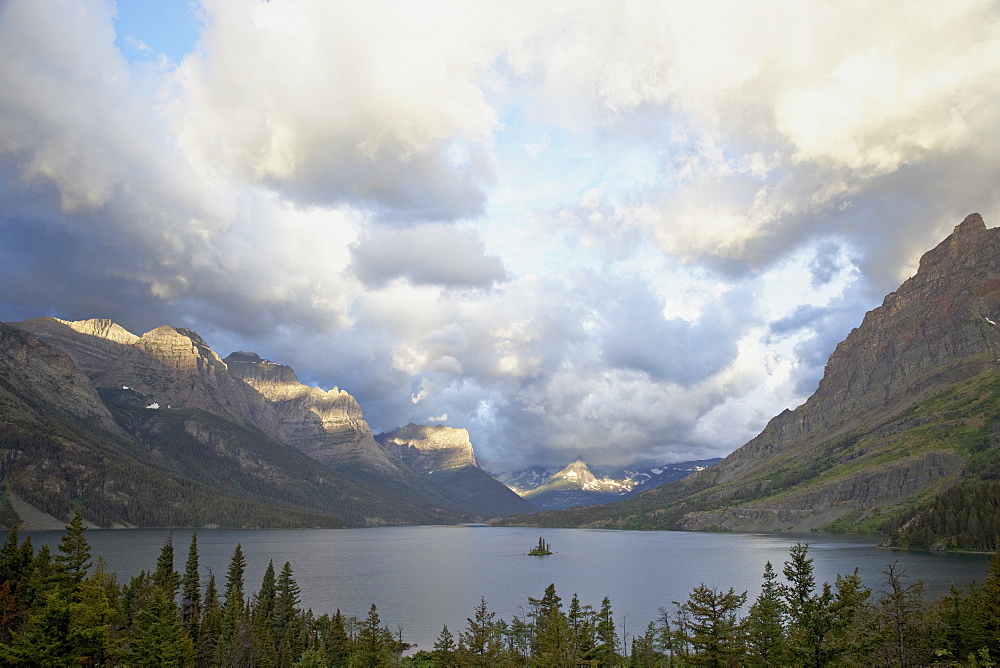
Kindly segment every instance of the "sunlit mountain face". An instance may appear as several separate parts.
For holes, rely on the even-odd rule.
[[[583,459],[579,457],[564,468],[552,468],[535,467],[511,473],[494,474],[497,479],[539,508],[548,509],[557,509],[583,505],[599,504],[624,499],[638,493],[682,478],[691,473],[704,469],[721,460],[713,459],[657,465],[634,466],[610,471],[588,465]]]

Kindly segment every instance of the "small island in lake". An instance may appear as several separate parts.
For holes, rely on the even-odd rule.
[[[528,554],[530,556],[542,556],[549,555],[553,554],[548,543],[540,536],[538,543]]]

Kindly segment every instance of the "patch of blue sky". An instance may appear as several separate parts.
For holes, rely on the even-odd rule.
[[[177,65],[196,46],[202,25],[197,4],[191,0],[117,0],[117,11],[115,19],[116,45],[128,62],[135,63],[166,58],[170,64]]]
[[[662,175],[662,150],[656,142],[623,142],[614,140],[599,129],[573,130],[558,125],[527,123],[521,113],[508,111],[501,119],[493,144],[498,184],[490,194],[486,220],[478,225],[489,247],[499,252],[512,272],[519,275],[529,272],[536,275],[542,266],[550,276],[585,267],[606,269],[610,259],[621,254],[609,248],[619,243],[622,221],[615,219],[619,208],[653,186]],[[588,216],[604,217],[600,224],[592,224],[595,219]]]

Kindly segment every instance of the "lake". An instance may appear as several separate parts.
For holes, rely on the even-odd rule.
[[[319,615],[340,609],[346,615],[364,618],[374,602],[385,625],[422,649],[430,649],[445,623],[457,637],[483,596],[492,611],[507,621],[528,611],[527,597],[541,598],[547,584],[554,583],[566,609],[573,594],[597,610],[604,596],[610,597],[620,636],[642,634],[647,623],[657,619],[660,606],[673,610],[672,601],[684,602],[697,584],[748,592],[748,604],[758,595],[765,562],[771,561],[779,575],[791,544],[808,541],[818,585],[857,568],[866,585],[877,592],[886,580],[882,572],[894,560],[904,571],[904,584],[922,579],[935,597],[954,583],[962,587],[985,578],[989,555],[939,554],[878,548],[877,537],[822,534],[732,534],[484,527],[480,526],[417,526],[330,530],[198,530],[198,544],[203,576],[214,573],[221,592],[232,552],[239,542],[247,558],[246,589],[249,594],[257,589],[269,559],[278,570],[288,560],[302,591],[302,604]],[[167,530],[89,530],[85,534],[94,551],[123,582],[143,570],[153,570]],[[192,531],[174,530],[175,569],[183,573]],[[36,548],[46,543],[55,551],[62,532],[27,532]],[[542,535],[556,554],[543,557],[526,556]]]

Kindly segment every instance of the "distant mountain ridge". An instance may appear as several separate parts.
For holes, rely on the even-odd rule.
[[[679,479],[721,461],[720,458],[651,466],[626,468],[607,473],[589,466],[581,457],[561,469],[534,467],[523,471],[493,475],[498,479],[534,505],[545,510],[566,508],[583,505],[603,504],[624,499],[638,493]]]
[[[892,533],[898,543],[925,548],[929,543],[994,548],[1000,523],[1000,325],[1000,228],[987,229],[980,214],[971,214],[939,245],[922,256],[917,273],[889,295],[837,346],[815,393],[800,407],[776,415],[759,435],[711,468],[617,504],[512,519],[511,524],[750,531],[803,531],[815,529]],[[943,502],[950,504],[948,512],[939,511]]]

